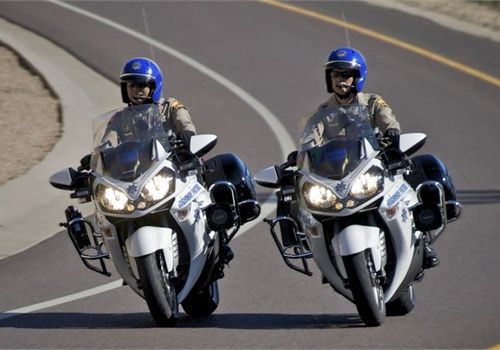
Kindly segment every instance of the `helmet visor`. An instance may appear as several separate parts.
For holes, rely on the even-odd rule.
[[[144,74],[122,74],[120,77],[121,82],[124,82],[131,86],[134,85],[150,86],[154,86],[155,84],[155,79],[153,76]]]
[[[358,70],[361,68],[360,67],[359,63],[350,61],[330,61],[325,64],[325,68],[328,69],[350,70]]]

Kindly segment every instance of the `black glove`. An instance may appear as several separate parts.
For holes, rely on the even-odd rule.
[[[389,147],[396,149],[399,149],[400,133],[401,132],[397,129],[393,128],[390,128],[386,130],[385,135],[391,141]]]
[[[385,134],[386,134],[387,137],[398,137],[400,136],[400,132],[399,130],[394,128],[389,128],[391,129],[387,129]]]
[[[78,170],[79,172],[85,170],[90,170],[90,166],[91,154],[86,154],[80,161],[80,165],[78,168]]]

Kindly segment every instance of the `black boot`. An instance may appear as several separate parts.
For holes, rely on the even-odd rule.
[[[430,243],[424,242],[424,251],[423,268],[425,269],[432,268],[438,266],[440,262],[434,249],[431,245]]]
[[[229,246],[230,245],[223,244],[222,247],[222,259],[224,263],[224,264],[228,264],[234,257],[234,254],[232,250]]]

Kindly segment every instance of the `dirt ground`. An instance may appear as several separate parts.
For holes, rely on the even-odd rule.
[[[44,158],[60,137],[62,116],[58,99],[47,87],[45,83],[27,63],[8,48],[0,43],[0,150],[0,163],[2,167],[0,174],[0,185],[25,173]],[[442,0],[397,0],[407,5],[443,14],[479,25],[493,30],[500,31],[500,1]]]
[[[0,150],[0,163],[2,167],[0,174],[0,185],[25,173],[34,165],[41,161],[52,148],[59,138],[61,130],[59,101],[47,88],[45,83],[29,66],[26,62],[22,60],[12,51],[0,43]]]
[[[500,31],[500,0],[424,0],[396,0],[396,1],[409,6],[428,11],[441,14],[448,15],[453,18],[478,25],[482,27],[490,29],[494,31]]]

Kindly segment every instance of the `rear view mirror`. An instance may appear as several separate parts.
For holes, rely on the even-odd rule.
[[[405,133],[400,135],[400,150],[408,156],[418,151],[425,143],[426,139],[426,135],[422,133]]]
[[[73,181],[78,173],[72,168],[68,168],[63,170],[62,170],[52,175],[49,179],[50,184],[56,188],[64,190],[73,190],[74,188],[72,187]]]
[[[199,135],[195,135],[191,137],[190,142],[190,149],[191,153],[199,157],[207,153],[216,145],[217,141],[217,136],[210,134],[203,134]]]
[[[272,166],[259,171],[254,177],[255,182],[263,187],[274,188],[279,188],[279,182],[281,178],[281,169],[277,166]]]

